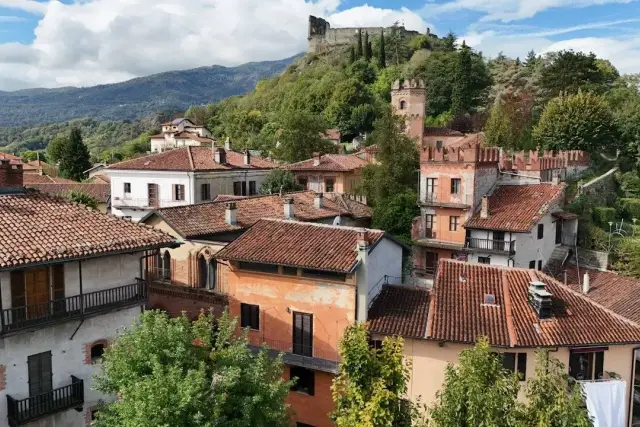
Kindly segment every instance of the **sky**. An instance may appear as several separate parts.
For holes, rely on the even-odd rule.
[[[333,27],[388,26],[399,20],[409,29],[431,32],[443,36],[450,31],[487,57],[494,57],[501,52],[510,57],[523,57],[533,48],[537,53],[565,49],[590,52],[609,60],[623,73],[640,73],[640,0],[367,0],[184,0],[0,0],[0,90],[8,91],[36,87],[88,86],[122,81],[159,72],[213,65],[235,66],[246,62],[282,59],[306,50],[308,15],[324,16]]]

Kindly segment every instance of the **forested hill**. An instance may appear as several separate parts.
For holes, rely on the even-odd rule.
[[[0,91],[0,123],[7,126],[35,125],[67,121],[78,118],[89,118],[101,120],[131,120],[162,112],[184,111],[188,106],[215,102],[231,96],[243,94],[253,89],[259,80],[281,73],[297,56],[276,61],[253,62],[234,67],[212,66],[180,71],[172,71],[134,79],[120,83],[83,88],[69,87],[53,89],[30,89],[11,92]]]

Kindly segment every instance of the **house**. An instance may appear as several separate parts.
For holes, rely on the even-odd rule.
[[[106,215],[60,198],[23,188],[23,165],[0,159],[0,307],[0,413],[1,425],[14,427],[40,420],[32,425],[61,426],[85,426],[99,402],[113,399],[92,389],[92,377],[99,372],[100,358],[105,348],[117,335],[117,329],[131,324],[147,302],[147,289],[142,268],[145,258],[162,248],[177,246],[175,239],[159,231]]]
[[[215,143],[215,139],[211,137],[211,132],[203,126],[197,126],[191,120],[184,118],[178,118],[162,124],[162,133],[151,136],[151,153],[157,153],[178,147],[195,146],[205,146],[212,147]]]
[[[103,213],[110,213],[110,185],[106,184],[92,183],[80,183],[71,181],[73,182],[69,183],[65,182],[37,184],[29,184],[25,182],[25,187],[35,189],[43,193],[67,198],[73,193],[82,193],[94,199],[97,203],[97,210]],[[55,178],[56,182],[60,178]]]
[[[505,368],[520,373],[523,380],[535,375],[535,349],[546,348],[565,365],[570,376],[583,383],[587,395],[593,392],[594,381],[598,381],[597,386],[612,394],[621,383],[615,377],[625,382],[624,395],[614,395],[609,402],[611,413],[620,413],[626,421],[623,425],[630,425],[630,393],[637,385],[635,378],[635,354],[640,342],[640,325],[615,313],[582,293],[573,289],[538,271],[490,265],[475,264],[443,259],[439,263],[438,273],[433,289],[398,286],[384,286],[369,311],[369,325],[375,341],[387,336],[403,336],[405,340],[405,356],[412,358],[411,377],[408,392],[412,399],[421,398],[421,403],[432,404],[444,381],[447,364],[458,362],[460,352],[471,347],[481,337],[487,337],[491,346],[504,355]]]
[[[324,193],[352,193],[360,180],[361,169],[369,164],[369,160],[352,154],[329,154],[313,153],[313,158],[292,164],[284,165],[282,168],[293,172],[296,176],[298,183],[302,185],[304,189]]]
[[[84,176],[85,176],[89,179],[91,179],[102,174],[104,169],[108,166],[108,164],[104,162],[95,164],[89,169],[83,172]]]
[[[202,309],[214,308],[218,312],[222,312],[227,303],[218,285],[214,259],[216,253],[245,232],[262,218],[293,219],[303,222],[313,222],[348,226],[369,227],[371,219],[371,208],[344,195],[334,194],[323,195],[310,192],[299,192],[282,195],[271,195],[250,197],[218,196],[222,200],[195,205],[158,209],[148,214],[141,222],[170,234],[183,243],[179,248],[165,250],[156,266],[155,281],[150,290],[150,307],[160,308],[175,316],[184,310],[194,316]]]
[[[453,143],[457,142],[464,139],[465,135],[461,132],[444,127],[437,127],[425,126],[423,134],[422,143],[423,146],[429,146],[435,148],[439,148],[446,147]],[[398,89],[392,89],[392,99],[395,100],[394,104],[395,104],[397,114],[402,114],[406,109],[400,109],[401,106],[406,106],[406,104],[401,104],[402,99],[406,95],[402,95],[399,86]]]
[[[328,415],[333,409],[330,387],[339,365],[338,344],[345,327],[356,321],[367,321],[367,307],[385,283],[400,283],[403,246],[383,231],[285,220],[264,219],[257,222],[245,233],[215,255],[223,284],[228,295],[230,315],[240,317],[240,327],[249,329],[249,341],[256,348],[265,345],[271,349],[270,354],[284,353],[285,378],[298,378],[287,400],[295,413],[294,418],[298,426],[311,425],[318,427],[333,426]]]
[[[341,142],[342,135],[340,131],[337,129],[335,129],[331,128],[333,129],[328,129],[322,136],[322,138],[331,142],[335,145],[339,145]]]
[[[229,143],[226,148],[189,146],[170,150],[114,164],[103,170],[104,174],[110,177],[113,214],[137,221],[150,211],[157,208],[194,204],[213,200],[218,194],[245,195],[253,195],[257,193],[263,181],[271,169],[276,168],[276,164],[246,152],[242,153],[232,150]]]

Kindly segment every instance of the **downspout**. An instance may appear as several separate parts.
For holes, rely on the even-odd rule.
[[[82,270],[82,260],[78,260],[78,265],[79,281],[80,301],[80,306],[81,312],[84,316],[84,300],[83,291]]]

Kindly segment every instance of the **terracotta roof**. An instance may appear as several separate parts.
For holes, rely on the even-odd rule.
[[[489,217],[485,219],[480,217],[480,211],[476,212],[472,218],[467,221],[464,227],[470,229],[481,229],[498,230],[514,232],[528,232],[547,214],[553,203],[562,197],[566,184],[557,185],[542,183],[541,184],[504,186],[499,187],[489,198]]]
[[[110,185],[106,184],[92,183],[81,183],[74,182],[70,183],[61,183],[35,184],[27,185],[28,187],[36,189],[43,193],[65,197],[66,197],[72,192],[79,192],[84,193],[93,198],[99,203],[107,203],[110,196]]]
[[[357,241],[358,233],[365,229],[359,228],[281,220],[263,219],[254,224],[248,231],[217,253],[216,258],[227,260],[251,262],[282,265],[336,272],[349,273],[358,265]],[[386,234],[380,230],[368,230],[371,248]]]
[[[424,131],[424,136],[459,136],[461,137],[465,135],[458,131],[444,127],[433,127],[425,126]]]
[[[590,279],[590,287],[589,291],[585,296],[620,315],[635,322],[640,323],[640,281],[631,277],[622,276],[610,271],[602,271],[594,269],[586,269],[580,266],[580,279],[578,276],[578,268],[573,264],[566,264],[568,286],[578,292],[582,292],[581,284],[585,273],[588,272]]]
[[[23,182],[25,186],[30,186],[38,184],[58,184],[63,183],[72,184],[77,182],[70,179],[63,178],[59,177],[53,177],[48,175],[30,174],[23,174]]]
[[[150,136],[151,139],[164,139],[166,134],[174,134],[174,139],[189,139],[194,140],[199,142],[203,142],[216,143],[216,138],[202,137],[196,133],[185,131],[178,133],[168,131],[170,132],[166,132]]]
[[[245,230],[261,219],[266,218],[284,219],[283,198],[278,195],[268,195],[250,197],[228,196],[219,196],[213,202],[159,209],[149,214],[147,218],[157,214],[176,231],[185,238],[209,235],[219,233]],[[346,197],[334,194],[328,194],[324,196],[323,207],[317,210],[314,205],[314,192],[287,193],[283,197],[293,197],[295,218],[301,221],[311,221],[330,218],[332,219],[339,215],[357,218],[370,218],[372,214],[371,208],[367,206],[351,200],[345,201]],[[235,200],[237,212],[237,224],[232,226],[225,222],[226,201]]]
[[[0,195],[0,270],[39,263],[54,262],[120,252],[131,252],[148,248],[171,246],[175,241],[172,237],[159,231],[95,211],[62,199],[32,191],[21,194],[12,194]]]
[[[96,183],[101,183],[110,184],[111,182],[111,177],[107,175],[94,175],[91,182]]]
[[[628,320],[546,275],[537,271],[468,263],[442,259],[439,265],[429,310],[427,337],[436,340],[456,342],[473,343],[481,336],[487,336],[492,345],[507,347],[544,347],[640,343],[640,325]],[[544,282],[552,296],[553,303],[551,320],[539,320],[528,300],[528,284],[534,280]],[[495,304],[485,304],[485,297],[488,293],[495,298]],[[461,283],[461,276],[466,280]]]
[[[310,171],[314,170],[331,171],[352,171],[368,165],[368,162],[356,156],[348,154],[327,154],[321,156],[319,166],[314,166],[314,159],[310,159],[303,161],[283,166],[283,169],[295,171]]]
[[[484,133],[476,133],[467,135],[463,138],[446,145],[447,148],[468,148],[477,146],[482,148],[485,144],[485,137]]]
[[[0,159],[19,161],[21,162],[21,158],[18,156],[17,156],[7,153],[0,152]]]
[[[429,291],[425,288],[392,285],[384,286],[374,301],[368,313],[369,330],[373,333],[377,333],[385,335],[399,335],[407,337],[420,338],[425,337],[429,305]]]
[[[211,147],[182,147],[117,163],[109,166],[108,169],[115,170],[145,170],[168,171],[209,171],[224,170],[247,169],[271,169],[278,166],[274,163],[255,156],[251,157],[250,165],[244,165],[244,154],[234,151],[226,150],[226,157],[227,163],[223,164],[219,164],[215,163]]]

